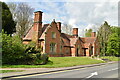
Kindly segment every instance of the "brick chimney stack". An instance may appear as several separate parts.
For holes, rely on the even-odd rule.
[[[78,37],[78,28],[73,28],[73,36]]]
[[[61,22],[57,22],[57,27],[59,31],[60,33],[61,31]]]
[[[32,40],[36,42],[36,44],[38,44],[38,40],[42,33],[42,13],[44,12],[38,11],[36,12],[34,12],[34,20],[33,31]]]
[[[96,37],[96,32],[91,32],[91,37]]]

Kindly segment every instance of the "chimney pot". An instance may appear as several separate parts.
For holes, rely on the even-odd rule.
[[[38,23],[42,22],[42,13],[44,13],[40,11],[36,11],[35,13],[34,11],[34,22],[40,22]]]
[[[73,36],[78,37],[78,28],[73,28]]]

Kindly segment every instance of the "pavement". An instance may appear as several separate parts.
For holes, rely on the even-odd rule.
[[[103,63],[98,64],[84,65],[70,67],[58,68],[1,68],[0,70],[26,70],[22,72],[14,72],[4,73],[0,74],[2,79],[10,78],[15,77],[24,76],[29,75],[33,75],[47,73],[55,72],[69,70],[77,69],[82,68],[92,67],[104,65],[109,64],[118,63],[115,61],[111,61],[113,62]]]

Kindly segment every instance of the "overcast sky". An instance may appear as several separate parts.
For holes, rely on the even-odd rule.
[[[106,21],[111,25],[113,26],[117,26],[118,24],[118,0],[105,0],[97,1],[97,2],[94,0],[63,0],[45,0],[34,0],[34,3],[33,0],[0,0],[0,1],[9,2],[27,2],[31,7],[35,8],[35,11],[39,11],[39,10],[43,12],[43,23],[51,23],[54,18],[57,22],[59,21],[63,23],[66,23],[72,25],[74,27],[80,28],[79,29],[79,35],[82,36],[83,36],[84,30],[87,29],[92,28],[95,32],[97,28]]]

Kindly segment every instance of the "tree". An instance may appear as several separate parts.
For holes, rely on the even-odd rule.
[[[101,55],[105,56],[106,55],[107,47],[107,43],[109,36],[109,34],[110,36],[112,32],[111,29],[110,25],[107,25],[109,24],[105,21],[103,25],[102,24],[98,31],[98,38],[100,45],[100,49]]]
[[[107,55],[112,56],[120,56],[120,36],[119,38],[117,33],[113,33],[113,34],[109,36],[107,48]]]
[[[120,27],[114,26],[111,27],[112,33],[109,38],[108,40],[107,51],[107,55],[109,55],[120,56]]]
[[[8,34],[13,34],[16,30],[15,26],[16,24],[13,19],[12,16],[12,15],[7,5],[5,4],[7,3],[1,2],[0,3],[1,5],[2,3],[2,29],[4,29],[4,31]]]
[[[117,33],[120,38],[120,27],[114,26],[111,27],[112,33]]]
[[[32,26],[33,22],[33,17],[32,19],[33,15],[34,9],[31,7],[26,3],[10,3],[8,4],[11,11],[13,13],[13,17],[14,19],[17,23],[16,27],[17,33],[21,38],[24,37],[24,36],[29,28]]]
[[[86,29],[85,37],[91,37],[91,35],[92,29],[87,29],[89,30]]]
[[[62,27],[61,28],[63,29],[61,29],[63,33],[68,33],[66,34],[72,35],[72,26],[64,23]]]

